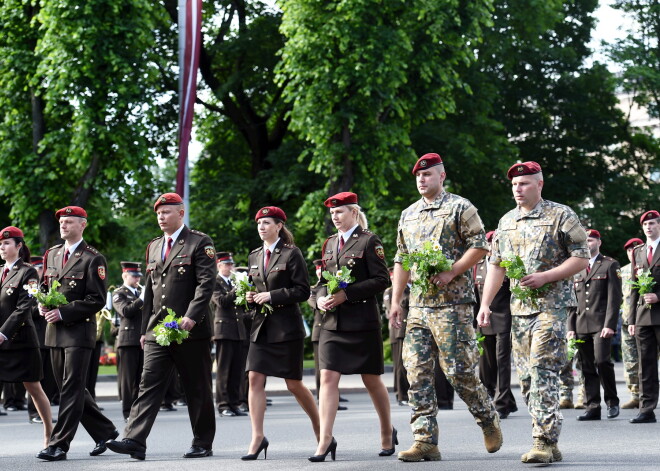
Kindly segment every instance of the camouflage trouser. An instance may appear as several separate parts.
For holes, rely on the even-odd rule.
[[[621,330],[622,337],[621,342],[622,354],[624,366],[624,375],[627,387],[629,390],[633,399],[639,399],[639,360],[636,339],[628,334],[628,325],[623,324]]]
[[[574,382],[573,369],[575,369],[578,382],[578,400],[584,399],[584,378],[581,367],[581,363],[578,355],[576,355],[572,360],[567,362],[562,368],[559,375],[560,385],[560,399],[568,399],[572,401],[573,396]]]
[[[411,308],[408,315],[403,351],[403,359],[410,387],[408,394],[409,402],[412,409],[411,426],[415,440],[437,444],[439,435],[436,416],[438,410],[434,382],[434,366],[437,359],[449,382],[463,401],[480,426],[490,423],[496,416],[496,412],[476,371],[479,356],[473,326],[473,308],[471,304],[460,304],[437,309],[425,308]]]
[[[557,442],[561,429],[563,417],[559,408],[559,372],[566,363],[566,329],[567,309],[563,308],[552,312],[543,312],[529,316],[512,316],[512,348],[522,393],[532,417],[533,438],[543,438],[552,443]]]

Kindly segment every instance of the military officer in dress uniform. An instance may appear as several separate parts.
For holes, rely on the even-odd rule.
[[[245,366],[245,359],[242,354],[242,343],[247,337],[243,320],[244,312],[242,308],[235,305],[236,295],[236,288],[231,278],[234,261],[230,252],[217,252],[217,265],[218,273],[211,301],[214,314],[214,335],[216,362],[216,405],[220,416],[246,416],[247,414],[240,410],[240,386],[244,376]]]
[[[546,287],[543,293],[531,292],[528,297],[511,297],[512,325],[512,346],[522,392],[532,418],[532,432],[534,443],[530,451],[521,456],[521,462],[546,463],[562,460],[562,456],[557,444],[563,419],[559,406],[559,372],[566,362],[566,332],[568,309],[577,305],[571,277],[586,267],[590,258],[586,240],[586,233],[573,210],[566,206],[542,198],[543,178],[541,166],[536,161],[513,164],[507,173],[517,207],[504,215],[500,220],[492,246],[489,268],[477,320],[480,326],[489,326],[490,306],[505,277],[506,271],[500,264],[506,258],[518,256],[523,260],[527,274],[519,280],[511,281],[511,289],[519,287],[525,290]]]
[[[591,256],[588,267],[575,275],[573,279],[578,303],[578,307],[570,309],[567,338],[577,338],[585,343],[578,343],[578,349],[585,385],[585,413],[576,418],[580,421],[601,420],[601,407],[600,384],[602,384],[605,402],[608,408],[607,418],[616,418],[619,414],[619,399],[617,394],[614,367],[611,357],[611,341],[618,327],[619,311],[622,299],[622,288],[620,266],[616,259],[600,254],[600,247],[602,243],[600,232],[591,228],[587,232],[587,241]]]
[[[50,248],[44,255],[44,271],[41,283],[42,291],[48,291],[56,280],[61,285],[56,289],[65,296],[69,303],[53,309],[40,305],[40,312],[48,323],[46,334],[46,345],[51,347],[51,360],[60,395],[59,417],[50,439],[49,446],[37,454],[37,458],[50,461],[64,460],[80,423],[97,444],[90,454],[94,456],[103,453],[106,449],[105,442],[119,435],[112,422],[104,416],[86,388],[87,374],[96,340],[96,313],[104,307],[106,302],[106,261],[102,254],[83,240],[83,233],[87,224],[87,213],[82,207],[68,206],[57,211],[55,215],[59,222],[60,234],[65,243]]]
[[[143,296],[144,291],[140,285],[142,275],[140,262],[121,262],[123,284],[113,292],[113,305],[120,319],[119,329],[115,346],[117,350],[117,375],[119,394],[121,399],[123,416],[125,421],[128,419],[131,407],[138,395],[140,379],[142,374],[143,360],[143,352],[140,342],[142,319],[142,312],[144,303]]]
[[[486,387],[490,396],[501,419],[506,419],[509,414],[518,410],[511,388],[511,316],[510,303],[511,293],[509,288],[510,282],[506,277],[490,306],[491,313],[489,326],[480,327],[479,332],[484,336],[483,347],[483,353],[479,359],[479,375],[482,382]],[[481,298],[488,268],[487,256],[475,265],[474,269],[475,281],[475,293],[478,307]],[[486,235],[487,242],[491,244],[496,231],[489,231]]]
[[[632,271],[632,282],[638,282],[641,274],[648,274],[655,283],[645,294],[640,294],[640,289],[633,287],[629,315],[629,334],[636,337],[640,364],[639,372],[640,380],[640,396],[639,413],[635,418],[630,419],[630,423],[655,423],[656,419],[654,411],[657,405],[659,388],[658,377],[658,349],[660,345],[660,272],[660,213],[654,210],[646,212],[641,216],[640,220],[646,239],[646,244],[636,247],[634,251],[634,259]]]
[[[399,406],[408,406],[408,394],[409,384],[407,378],[407,373],[403,364],[403,342],[405,335],[405,328],[409,304],[410,287],[407,285],[404,291],[403,298],[401,302],[402,308],[401,325],[394,324],[390,315],[392,290],[391,286],[386,289],[383,294],[383,300],[385,315],[388,320],[389,336],[391,348],[391,354],[393,365],[393,378],[394,382],[393,386]],[[393,276],[393,266],[389,270],[391,279]]]
[[[178,370],[188,403],[188,410],[193,432],[192,446],[182,457],[187,458],[198,458],[212,456],[212,447],[216,429],[213,404],[211,371],[212,365],[209,343],[212,332],[212,321],[209,306],[216,279],[216,256],[212,240],[206,234],[188,228],[183,222],[185,210],[182,198],[177,193],[167,193],[159,196],[154,205],[158,223],[164,234],[152,240],[147,247],[145,290],[140,342],[144,349],[144,364],[139,394],[132,407],[122,441],[110,441],[107,446],[114,452],[128,454],[133,458],[143,460],[146,455],[146,441],[158,413],[167,385]],[[189,337],[180,344],[174,343],[168,346],[162,346],[156,342],[154,329],[168,313],[168,308],[175,312],[180,329],[189,331]]]

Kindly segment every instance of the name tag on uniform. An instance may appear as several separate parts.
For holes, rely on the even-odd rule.
[[[258,268],[258,265],[254,265],[252,266],[250,267],[254,269]]]

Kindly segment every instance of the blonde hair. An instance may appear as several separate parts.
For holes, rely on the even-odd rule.
[[[351,204],[347,205],[344,205],[351,210],[356,210],[357,212],[357,221],[360,226],[364,229],[368,229],[368,222],[366,216],[359,205],[355,204]]]

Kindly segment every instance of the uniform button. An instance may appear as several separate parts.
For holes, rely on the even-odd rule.
[[[163,307],[160,309],[165,310],[167,309],[166,306],[161,306]]]
[[[166,276],[166,272],[163,272],[162,275],[163,277]]]
[[[164,284],[162,284],[162,286],[164,289],[166,285]]]
[[[588,312],[589,308],[589,307],[587,307],[586,309]]]
[[[91,320],[88,318],[86,318],[86,322],[89,322]]]
[[[162,297],[163,299],[167,296],[163,294]]]
[[[128,330],[128,327],[127,326],[123,329]]]
[[[587,294],[588,296],[589,292],[587,290],[585,294]]]

